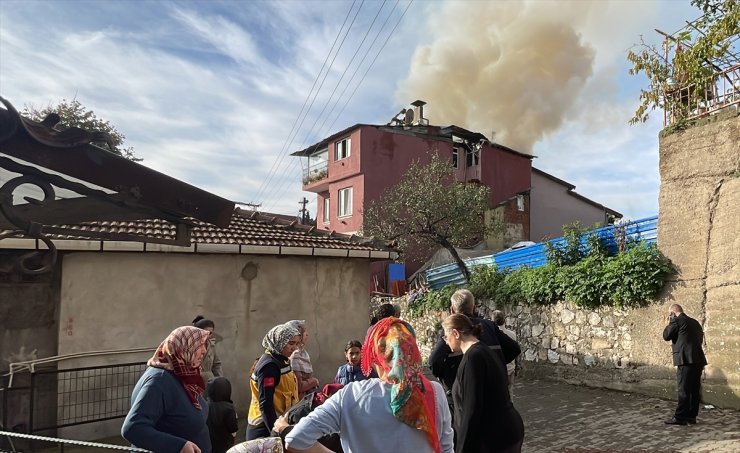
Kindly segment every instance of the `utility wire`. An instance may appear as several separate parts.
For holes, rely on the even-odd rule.
[[[379,9],[353,56],[335,87],[334,91],[309,131],[315,130],[315,127],[322,115],[331,102],[337,89],[340,85],[349,68],[359,53],[367,37],[370,33],[386,2],[384,2]],[[272,192],[273,196],[269,198],[266,204],[273,205],[280,199],[293,180],[286,178],[276,191]],[[390,18],[398,3],[398,0],[368,47],[365,53],[365,57],[374,46]],[[334,105],[338,104],[342,96],[351,83],[362,64],[361,62],[355,70],[344,89]],[[296,164],[294,160],[288,167],[286,174],[291,176]],[[393,29],[394,32],[405,14],[405,10]],[[390,34],[376,55],[375,60],[389,39]],[[323,121],[322,126],[326,124],[326,120],[331,116],[330,112]],[[304,144],[308,141],[309,135],[307,134],[304,140]],[[368,72],[367,70],[359,84],[361,84]],[[355,87],[355,93],[359,86]],[[410,6],[410,2],[406,9]]]
[[[342,108],[328,129],[331,129],[341,116],[341,115],[346,108],[350,101],[354,96],[376,61],[400,24],[414,0],[409,1],[409,2],[393,28],[386,38],[382,45],[378,50],[373,59],[349,97],[345,102]],[[277,196],[277,201],[284,191],[284,189],[281,191],[276,191],[273,193]],[[294,161],[291,167],[296,166]],[[291,181],[286,178],[286,182],[288,183]],[[290,176],[290,170],[286,172]]]
[[[323,71],[346,24],[356,3],[355,0],[348,11],[343,23],[339,30],[318,74],[317,75],[298,115],[295,120],[287,137],[266,178],[260,186],[257,193],[256,199],[268,188],[271,181],[285,156],[290,145],[300,129],[305,119],[312,107],[317,95],[321,88],[335,60],[348,35],[350,30],[362,7],[364,0],[362,2],[345,33],[331,63],[327,69],[323,79],[302,119],[301,117]],[[296,128],[299,121],[300,120],[300,125]]]

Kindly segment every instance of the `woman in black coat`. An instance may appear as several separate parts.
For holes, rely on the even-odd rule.
[[[463,356],[452,391],[454,406],[454,421],[456,437],[455,448],[456,453],[481,453],[485,452],[512,453],[521,452],[524,433],[524,426],[520,415],[512,405],[508,390],[508,378],[505,364],[489,347],[478,341],[482,329],[479,325],[473,326],[469,318],[461,314],[454,314],[445,319],[443,325],[446,341],[453,352],[463,352]]]

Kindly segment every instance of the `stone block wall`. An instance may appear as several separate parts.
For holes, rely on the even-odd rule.
[[[603,387],[674,399],[676,390],[675,369],[672,364],[670,345],[661,339],[668,306],[674,302],[682,305],[686,314],[702,322],[705,332],[705,351],[709,362],[703,378],[703,401],[719,406],[740,409],[740,116],[735,109],[711,117],[686,130],[660,137],[660,176],[658,247],[673,263],[679,273],[667,285],[659,301],[645,308],[622,310],[609,307],[595,310],[583,310],[566,301],[547,307],[518,306],[507,308],[507,326],[516,331],[523,351],[524,374],[531,376],[551,377],[573,383]],[[416,330],[422,354],[426,355],[436,339],[436,328],[447,313],[433,312],[411,321]],[[489,314],[493,307],[483,302],[480,307],[482,314]],[[400,299],[401,306],[406,307],[406,299]]]

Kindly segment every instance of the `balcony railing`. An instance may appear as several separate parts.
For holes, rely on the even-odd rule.
[[[309,166],[303,170],[303,185],[307,185],[325,178],[328,176],[328,161],[321,161],[316,163]]]
[[[740,103],[740,65],[733,65],[716,74],[715,82],[703,93],[696,95],[694,86],[681,87],[665,93],[666,105],[664,120],[664,126],[668,126],[681,119],[691,120],[707,116],[722,109],[729,107],[737,108]]]

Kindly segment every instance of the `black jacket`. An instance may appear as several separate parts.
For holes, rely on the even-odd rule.
[[[212,453],[225,453],[233,444],[233,438],[232,434],[238,431],[237,417],[231,399],[231,384],[225,377],[217,377],[210,380],[207,385],[206,393],[209,403],[209,410],[207,422],[212,445]]]
[[[665,328],[663,332],[663,340],[672,342],[672,346],[673,362],[674,366],[693,365],[699,365],[703,366],[707,364],[706,358],[702,349],[703,335],[702,327],[698,321],[682,313],[671,319],[669,324]]]
[[[475,325],[481,324],[482,330],[480,341],[491,349],[506,363],[513,361],[521,353],[521,349],[518,343],[500,330],[498,326],[492,321],[471,315],[470,320]],[[452,389],[453,384],[456,378],[459,365],[462,359],[462,353],[453,353],[444,340],[444,333],[441,332],[437,343],[430,354],[429,359],[429,365],[434,376],[440,379],[448,390]]]

